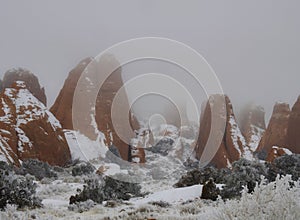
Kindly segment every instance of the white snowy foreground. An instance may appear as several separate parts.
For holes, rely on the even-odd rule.
[[[107,219],[176,219],[237,219],[268,219],[272,220],[287,219],[293,220],[300,219],[300,186],[298,182],[294,188],[290,188],[291,177],[287,176],[282,179],[278,179],[274,182],[269,184],[262,184],[256,188],[253,194],[244,193],[240,200],[231,200],[224,202],[221,200],[215,202],[198,199],[200,198],[202,185],[198,185],[177,189],[172,188],[151,194],[144,198],[134,198],[113,208],[109,208],[99,204],[94,206],[90,210],[82,212],[68,210],[68,202],[69,196],[74,195],[76,188],[82,188],[82,183],[75,177],[51,182],[43,184],[39,182],[38,195],[43,198],[44,208],[31,210],[18,210],[13,206],[9,206],[5,212],[0,212],[1,219],[83,219]],[[154,201],[162,201],[167,202],[170,206],[162,207],[148,203]]]

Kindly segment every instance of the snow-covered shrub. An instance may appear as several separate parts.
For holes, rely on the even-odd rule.
[[[11,171],[13,170],[13,166],[8,164],[9,163],[3,162],[5,161],[0,161],[0,170]]]
[[[170,138],[164,138],[162,139],[154,146],[147,148],[144,149],[150,151],[154,153],[158,153],[162,155],[163,156],[167,156],[170,150],[173,148],[174,140]]]
[[[97,203],[101,203],[106,200],[129,200],[132,196],[141,196],[141,187],[139,184],[119,181],[108,176],[104,177],[97,175],[91,175],[86,180],[83,189],[80,193],[70,197],[70,204],[74,204],[74,203],[86,201],[90,199]]]
[[[225,177],[225,181],[223,182],[225,185],[222,190],[221,193],[222,198],[232,198],[240,196],[243,188],[247,187],[249,192],[251,192],[254,190],[256,183],[261,181],[261,177],[263,176],[267,176],[267,171],[265,165],[256,161],[250,161],[243,158],[241,158],[241,159],[233,163],[233,165],[231,173],[226,175]]]
[[[224,183],[224,176],[228,174],[229,172],[229,170],[227,169],[223,169],[219,170],[213,167],[210,166],[199,169],[195,169],[191,171],[187,172],[187,174],[181,177],[181,178],[174,186],[179,188],[180,187],[185,187],[194,185],[199,184],[205,184],[211,177],[215,183]]]
[[[263,179],[260,184],[255,187],[253,193],[249,194],[247,189],[243,190],[241,198],[237,200],[227,200],[226,202],[220,201],[220,203],[215,210],[215,214],[214,219],[233,220],[254,220],[258,219],[273,220],[289,219],[291,220],[296,219],[300,219],[300,186],[299,181],[294,183],[292,188],[290,183],[292,182],[291,176],[287,176],[280,178],[277,176],[276,180],[268,184],[266,179]]]
[[[171,206],[172,205],[167,202],[163,201],[152,201],[154,202],[150,202],[148,203],[154,206],[158,206],[163,208],[167,208]]]
[[[300,177],[300,154],[296,154],[288,155],[287,154],[277,158],[272,162],[274,163],[269,163],[267,164],[268,170],[268,175],[267,177],[269,181],[273,181],[275,180],[277,175],[287,175],[287,174],[291,175],[293,180],[297,181]]]
[[[46,177],[49,178],[57,178],[57,174],[53,169],[53,167],[48,164],[48,163],[40,161],[36,159],[30,159],[23,161],[23,162],[21,167],[16,169],[16,173],[20,175],[24,175],[29,174],[34,176],[39,180],[40,180]]]
[[[95,169],[93,165],[92,164],[87,162],[88,163],[83,162],[82,163],[75,165],[72,169],[72,175],[75,176],[87,175],[93,173]]]
[[[91,200],[87,200],[87,201],[75,203],[68,206],[68,210],[80,213],[84,212],[89,210],[95,206],[95,202]]]
[[[263,150],[259,151],[254,153],[254,154],[258,159],[262,160],[266,160],[266,159],[268,155],[266,151],[267,150]]]
[[[28,175],[24,176],[16,175],[13,171],[9,171],[0,169],[0,209],[4,209],[7,204],[15,204],[18,208],[22,208],[26,206],[31,208],[42,207],[41,200],[35,196],[36,185],[33,181],[34,177]]]

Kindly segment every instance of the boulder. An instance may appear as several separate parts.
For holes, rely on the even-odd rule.
[[[212,178],[210,178],[203,186],[202,190],[201,199],[207,199],[211,200],[216,201],[218,197],[219,194],[220,196],[220,191],[217,187]]]
[[[292,152],[286,148],[276,147],[278,146],[273,146],[269,152],[267,156],[266,161],[271,162],[272,162],[277,158],[282,156],[286,154],[291,156]]]

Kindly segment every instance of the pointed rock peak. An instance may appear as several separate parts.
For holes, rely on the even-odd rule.
[[[290,109],[289,104],[281,102],[277,102],[274,106],[272,115],[267,128],[261,140],[257,149],[258,152],[262,153],[263,156],[260,158],[263,159],[268,155],[271,150],[273,146],[284,147],[286,147],[286,138],[289,120],[291,112]]]
[[[17,69],[12,69],[7,71],[4,75],[2,85],[2,90],[6,88],[12,88],[10,87],[21,88],[15,83],[18,81],[23,81],[26,86],[27,89],[39,100],[40,100],[45,106],[47,101],[46,98],[45,92],[43,87],[41,87],[38,79],[33,73],[26,69],[22,68],[15,68]]]
[[[95,103],[91,99],[93,95],[88,95],[96,89],[93,83],[94,81],[92,77],[97,77],[109,67],[119,66],[119,64],[115,57],[109,55],[105,55],[96,60],[90,57],[81,61],[69,74],[54,104],[50,110],[60,121],[64,129],[78,129],[82,133],[92,139],[99,137],[98,132],[102,132],[104,135],[103,139],[107,147],[108,146],[115,145],[118,149],[122,158],[128,161],[129,147],[118,135],[113,125],[111,113],[112,107],[112,103],[117,93],[123,85],[123,82],[121,74],[122,70],[118,68],[107,77],[99,91]],[[87,94],[83,92],[79,103],[81,104],[73,110],[73,99],[76,88],[78,85],[78,81],[83,73],[86,73],[82,71],[89,71],[89,77],[84,77],[81,91],[87,91]],[[122,127],[124,120],[129,120],[121,114],[117,114],[117,120],[121,128],[122,132],[126,134],[127,130]],[[74,112],[81,116],[80,121],[80,128],[75,126],[79,124],[73,124],[73,116]],[[122,96],[123,107],[129,105],[126,92]],[[134,116],[130,118],[130,124],[133,125],[137,124]],[[97,60],[101,64],[101,68],[97,65]],[[84,69],[90,64],[91,69]],[[131,111],[129,115],[132,116]],[[91,61],[96,61],[92,63]]]
[[[230,167],[231,163],[237,160],[242,157],[251,158],[251,153],[248,148],[246,148],[245,140],[237,124],[230,99],[225,95],[211,95],[202,114],[200,125],[199,136],[195,150],[196,158],[201,160],[202,155],[205,151],[209,152],[214,145],[207,144],[210,133],[212,120],[214,118],[215,121],[221,121],[225,119],[226,124],[225,127],[225,131],[220,125],[216,128],[220,131],[213,131],[221,135],[222,133],[221,141],[220,145],[210,164],[220,168],[226,167]],[[216,143],[219,136],[215,135],[211,143]],[[213,108],[218,109],[218,110],[214,112]]]
[[[276,104],[274,106],[273,110],[273,114],[278,114],[279,112],[279,114],[283,113],[284,115],[284,113],[289,114],[291,110],[290,111],[290,107],[289,104],[282,102],[276,102]]]

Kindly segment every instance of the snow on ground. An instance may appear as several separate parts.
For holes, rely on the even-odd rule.
[[[202,189],[202,185],[195,185],[193,186],[181,188],[175,188],[157,192],[150,195],[146,197],[141,199],[139,198],[135,198],[131,200],[132,203],[136,205],[140,205],[155,201],[162,201],[170,203],[181,202],[182,202],[195,199],[201,196]]]
[[[65,130],[65,136],[69,146],[71,153],[72,159],[79,159],[83,161],[88,161],[92,160],[96,158],[101,158],[105,157],[105,154],[107,150],[107,148],[104,143],[104,134],[102,139],[98,141],[93,141],[89,139],[89,138],[77,131],[69,130]]]
[[[39,195],[49,197],[43,200],[44,208],[29,210],[18,210],[13,206],[8,206],[5,212],[0,212],[0,220],[13,219],[36,219],[40,220],[48,219],[52,220],[61,219],[73,219],[84,220],[93,219],[97,220],[120,219],[128,220],[139,219],[176,219],[204,219],[239,220],[258,219],[275,220],[288,219],[292,220],[296,219],[300,219],[300,183],[295,183],[295,188],[290,188],[291,177],[287,176],[281,179],[277,178],[276,182],[268,184],[263,183],[258,186],[252,194],[244,192],[240,200],[229,200],[225,202],[221,200],[215,202],[206,200],[199,199],[202,186],[198,185],[177,189],[171,189],[151,194],[144,198],[135,198],[123,203],[119,203],[115,208],[108,208],[101,204],[96,205],[89,210],[81,213],[68,210],[68,197],[73,194],[77,187],[81,185],[76,178],[72,178],[67,176],[60,176],[64,181],[58,180],[43,184],[39,183]],[[151,204],[151,201],[164,201],[168,203],[161,203]]]

